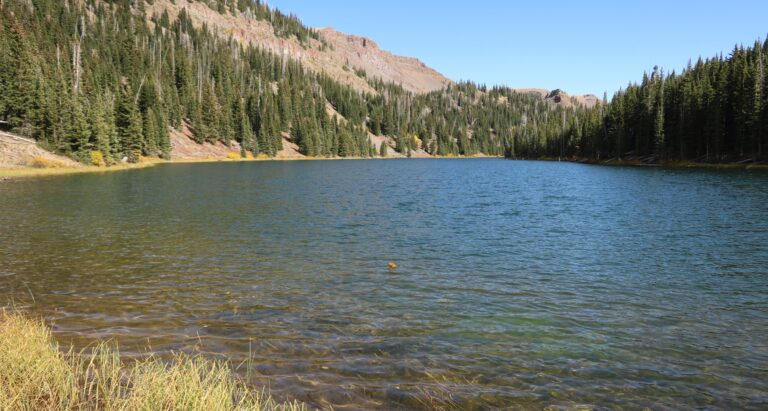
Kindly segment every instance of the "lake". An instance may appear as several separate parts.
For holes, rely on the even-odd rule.
[[[232,361],[253,383],[266,386],[278,399],[299,399],[314,406],[341,409],[429,409],[441,406],[469,409],[561,407],[759,409],[768,407],[768,171],[606,167],[554,162],[413,159],[407,160],[263,162],[162,165],[135,171],[0,182],[0,297],[51,321],[58,341],[84,347],[98,339],[113,339],[127,356],[184,351]],[[387,269],[390,260],[400,266],[394,273]]]

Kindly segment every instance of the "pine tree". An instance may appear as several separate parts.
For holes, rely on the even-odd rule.
[[[235,109],[233,115],[237,122],[235,124],[235,137],[241,146],[241,153],[242,157],[246,157],[246,152],[257,153],[259,152],[258,145],[254,137],[252,125],[245,109],[245,105],[243,99],[238,99],[238,101],[235,105]]]
[[[665,117],[664,94],[665,94],[663,72],[661,72],[656,80],[657,84],[656,99],[655,105],[654,136],[655,150],[657,154],[662,155],[665,145]]]
[[[755,58],[754,69],[753,99],[752,104],[750,127],[752,132],[751,138],[755,145],[755,151],[758,157],[762,155],[762,141],[765,131],[763,121],[763,102],[764,98],[763,94],[765,85],[765,68],[764,57],[762,51],[762,45],[758,41],[754,48],[756,54]]]
[[[157,134],[157,143],[160,157],[166,159],[171,159],[171,150],[172,148],[170,138],[170,126],[165,115],[161,110],[156,113],[157,122],[156,120],[157,128],[156,132]]]
[[[205,142],[207,136],[210,134],[208,130],[207,124],[203,118],[203,112],[200,104],[195,104],[192,112],[191,125],[193,129],[193,136],[196,143],[201,144]]]
[[[110,146],[111,139],[110,132],[110,121],[115,121],[112,119],[108,119],[106,113],[107,109],[106,104],[103,94],[93,105],[90,127],[92,131],[92,140],[94,145],[94,149],[102,153],[105,157],[109,156],[111,151]]]
[[[129,163],[138,163],[141,157],[143,136],[143,120],[133,95],[128,88],[128,92],[123,93],[117,113],[117,128],[119,137],[122,142],[123,154]]]
[[[213,87],[207,79],[203,84],[203,97],[201,105],[201,124],[205,124],[201,130],[204,140],[210,142],[215,142],[219,137],[218,133],[220,126],[219,127],[220,116],[219,105]]]
[[[156,115],[151,109],[143,113],[143,137],[142,152],[148,156],[159,156],[158,131]]]
[[[121,154],[123,151],[123,144],[117,126],[117,119],[115,107],[116,103],[116,100],[113,94],[109,91],[105,93],[103,103],[105,124],[107,127],[107,134],[109,142],[109,148],[108,157],[110,163],[120,159]]]
[[[84,111],[82,99],[73,95],[71,107],[71,111],[69,115],[70,121],[67,130],[67,134],[69,137],[71,152],[78,154],[80,158],[87,161],[92,145],[90,142],[91,136],[91,131]]]
[[[0,112],[0,117],[4,117],[16,131],[24,135],[33,136],[35,132],[35,126],[34,121],[40,104],[35,93],[30,92],[30,85],[38,84],[38,65],[36,53],[37,48],[28,38],[24,30],[14,15],[3,12],[3,18],[0,23],[3,27],[2,33],[5,38],[3,50],[0,56],[0,67],[3,73],[0,77],[4,100],[2,104],[4,112]]]

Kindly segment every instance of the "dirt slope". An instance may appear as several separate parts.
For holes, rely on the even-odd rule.
[[[226,37],[230,36],[244,44],[251,44],[300,61],[307,68],[316,72],[324,72],[336,80],[362,91],[372,92],[367,80],[355,73],[355,69],[364,69],[370,78],[378,77],[387,82],[401,83],[408,90],[420,93],[439,89],[450,83],[448,79],[416,59],[398,56],[380,49],[373,41],[355,36],[349,36],[330,29],[319,30],[329,46],[325,47],[318,40],[310,39],[308,46],[303,45],[294,37],[286,40],[275,35],[271,25],[265,21],[249,19],[241,12],[238,16],[219,14],[204,4],[185,0],[175,0],[175,4],[168,0],[158,0],[148,8],[150,15],[160,15],[164,9],[168,10],[170,17],[174,20],[183,7],[187,10],[195,25],[199,27],[204,23]]]
[[[230,36],[243,44],[250,44],[299,61],[311,71],[325,73],[336,80],[360,91],[375,92],[368,84],[368,79],[380,78],[386,82],[394,82],[415,93],[425,93],[441,89],[453,82],[447,77],[415,58],[399,56],[379,48],[376,42],[368,38],[342,33],[330,28],[324,28],[317,30],[328,45],[326,48],[320,41],[310,39],[308,45],[303,45],[294,37],[287,39],[276,36],[270,23],[247,18],[243,12],[236,16],[229,14],[220,14],[202,3],[185,0],[156,0],[148,9],[149,15],[160,15],[166,9],[173,20],[185,8],[197,28],[205,24],[226,38]],[[518,91],[535,93],[554,103],[569,106],[576,104],[583,104],[589,107],[594,105],[598,100],[595,96],[569,96],[558,89],[559,96],[550,96],[551,91],[543,89],[519,89]],[[360,69],[365,72],[365,77],[357,73]]]
[[[240,146],[237,142],[233,141],[229,147],[220,142],[199,144],[194,141],[192,131],[187,124],[182,124],[182,131],[171,129],[171,158],[174,160],[184,161],[193,160],[201,160],[224,159],[233,153],[239,156],[241,152]]]
[[[10,133],[0,132],[0,169],[14,169],[32,166],[35,162],[39,162],[39,166],[47,165],[49,167],[79,167],[80,164],[66,157],[57,155],[38,147],[34,141]]]

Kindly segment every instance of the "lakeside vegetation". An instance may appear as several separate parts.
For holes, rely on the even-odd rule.
[[[307,409],[302,403],[279,403],[263,392],[255,391],[233,376],[233,371],[224,364],[179,354],[169,362],[156,357],[129,362],[122,362],[118,351],[101,342],[81,352],[59,347],[52,339],[50,330],[41,322],[17,313],[0,310],[0,385],[0,409],[17,410],[137,410],[174,410],[227,411],[232,410],[297,411]]]
[[[138,163],[128,164],[119,164],[108,167],[102,166],[87,165],[75,166],[62,166],[47,164],[42,166],[34,165],[26,167],[4,168],[0,168],[0,179],[10,178],[36,177],[88,173],[100,173],[139,169],[153,166],[164,162],[163,160],[153,159],[149,159]]]

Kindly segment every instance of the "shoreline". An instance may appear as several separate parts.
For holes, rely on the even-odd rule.
[[[649,163],[638,160],[620,160],[616,159],[602,160],[571,158],[565,158],[559,159],[555,157],[540,157],[538,158],[506,158],[512,161],[533,161],[556,162],[565,162],[577,164],[600,166],[627,167],[671,168],[674,169],[681,169],[685,168],[694,169],[718,169],[741,170],[768,170],[768,164],[762,163],[740,163],[736,162],[724,163],[706,163],[691,161],[670,160],[653,163]]]
[[[264,162],[297,161],[331,161],[387,160],[430,159],[472,159],[493,158],[504,159],[498,156],[432,156],[430,157],[331,157],[296,157],[239,159],[221,158],[197,159],[165,160],[152,158],[136,164],[122,164],[113,166],[103,167],[84,165],[73,167],[38,168],[31,166],[20,166],[16,168],[0,168],[0,182],[5,181],[38,177],[61,176],[89,173],[105,173],[148,168],[163,164],[184,164],[217,163]]]
[[[427,159],[472,159],[495,158],[503,159],[505,157],[489,156],[432,156],[415,158],[399,157],[297,157],[240,159],[220,158],[196,159],[166,160],[152,158],[136,164],[123,164],[106,167],[83,165],[72,167],[39,168],[31,166],[23,166],[11,168],[0,168],[0,182],[5,181],[38,177],[61,176],[89,173],[107,173],[148,168],[163,164],[231,163],[250,162],[307,161],[329,161],[390,160]],[[570,158],[562,159],[549,157],[539,158],[516,158],[507,160],[517,161],[569,162],[569,163],[599,166],[680,168],[699,169],[761,170],[768,170],[768,164],[740,163],[705,163],[689,161],[664,161],[656,163],[648,163],[637,160],[620,160],[616,159],[600,160]]]
[[[23,166],[12,168],[0,168],[0,181],[35,177],[58,176],[89,173],[106,173],[129,170],[148,168],[164,162],[162,161],[150,161],[150,162],[131,164],[124,164],[108,167],[103,167],[83,165],[74,167],[62,167],[40,168],[29,166]]]

